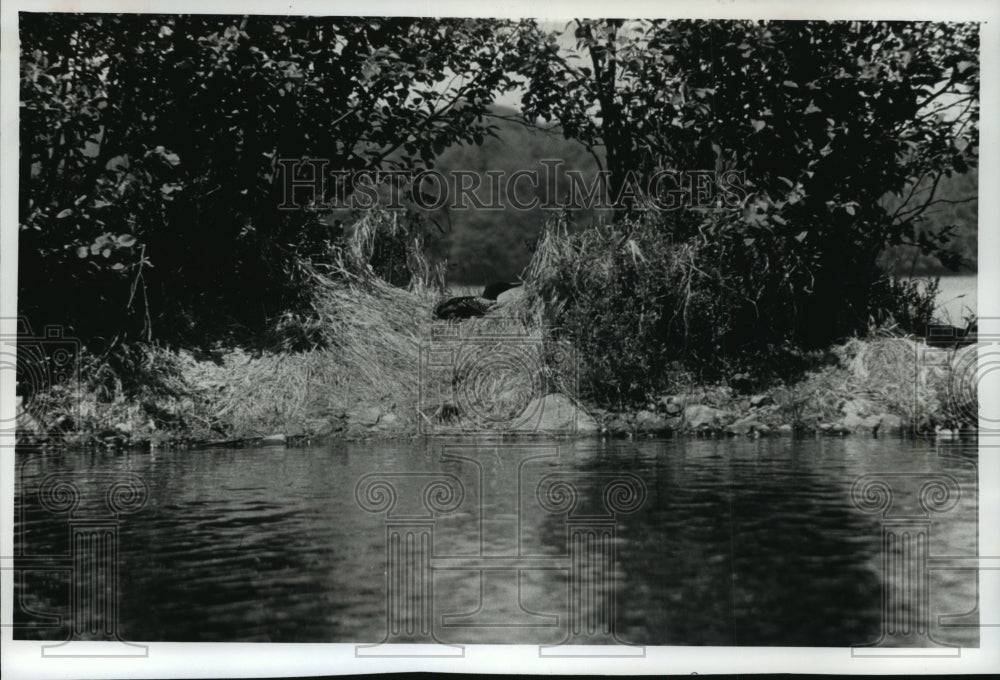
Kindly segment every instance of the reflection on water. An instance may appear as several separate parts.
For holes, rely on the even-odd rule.
[[[442,642],[589,642],[614,641],[658,645],[850,646],[875,641],[882,630],[882,534],[884,521],[921,513],[911,480],[945,476],[960,485],[961,497],[953,508],[929,517],[930,557],[975,555],[977,498],[974,456],[947,456],[909,441],[849,439],[819,439],[532,442],[339,443],[326,448],[137,453],[19,452],[18,544],[24,569],[17,595],[18,637],[67,639],[69,571],[41,568],[38,556],[70,554],[68,518],[40,505],[38,487],[61,477],[73,480],[83,495],[74,518],[108,513],[107,480],[127,472],[143,480],[149,492],[143,508],[119,517],[119,633],[133,641],[381,642],[422,639],[421,628]],[[938,616],[975,612],[976,572],[934,568],[928,572],[930,634],[939,642],[978,647],[977,616],[945,620],[973,625],[942,626]],[[863,511],[851,499],[852,484],[868,473],[888,473],[896,495],[889,513]]]

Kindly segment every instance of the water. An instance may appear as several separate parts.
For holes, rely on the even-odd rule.
[[[851,485],[864,473],[889,473],[895,504],[892,516],[913,514],[916,486],[931,477],[955,480],[962,491],[953,509],[931,517],[930,556],[973,556],[976,544],[976,473],[974,456],[945,456],[930,446],[895,439],[788,439],[541,442],[530,445],[472,442],[339,443],[325,448],[131,453],[19,452],[18,540],[23,577],[16,596],[17,637],[67,639],[69,572],[40,569],[46,555],[57,562],[69,553],[67,518],[39,505],[39,487],[70,480],[82,495],[74,522],[108,516],[106,493],[115,480],[141,479],[149,494],[139,511],[119,515],[119,635],[133,641],[377,642],[386,638],[386,541],[394,525],[427,513],[424,499],[439,512],[406,525],[432,542],[433,592],[430,615],[436,639],[446,642],[559,642],[566,639],[572,593],[589,592],[595,597],[583,602],[584,632],[596,624],[599,642],[603,612],[613,612],[618,641],[660,645],[715,645],[848,646],[876,640],[882,627],[882,514],[862,512],[851,500]],[[937,615],[975,612],[976,572],[936,569],[929,572],[931,632],[937,641],[978,647],[975,613],[959,627],[941,625]],[[589,526],[597,561],[574,573],[591,578],[577,592],[569,581],[569,537]],[[404,606],[399,640],[420,638]],[[387,485],[357,488],[360,479],[377,472]],[[602,519],[608,502],[625,513]],[[390,487],[397,494],[394,507],[384,507]],[[117,496],[119,508],[130,509],[128,494]]]
[[[935,315],[941,322],[960,327],[964,327],[966,318],[977,313],[978,306],[978,275],[952,275],[940,277],[935,311]],[[918,278],[922,285],[931,279],[923,278]]]

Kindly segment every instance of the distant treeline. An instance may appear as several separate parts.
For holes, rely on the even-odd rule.
[[[924,231],[938,232],[952,226],[949,249],[961,258],[960,273],[974,273],[978,271],[978,170],[973,168],[967,173],[942,177],[934,193],[936,198],[945,201],[934,206],[925,213]],[[915,246],[899,246],[888,249],[883,255],[881,264],[896,275],[946,275],[953,272],[932,255],[922,255]]]
[[[488,280],[515,279],[528,263],[548,210],[538,207],[527,210],[518,210],[509,206],[502,211],[484,210],[455,210],[443,211],[435,217],[442,230],[440,241],[430,244],[434,256],[447,257],[449,281],[457,283],[480,283]],[[485,177],[486,170],[501,171],[507,176],[521,170],[542,172],[541,160],[559,160],[563,162],[558,171],[560,186],[566,186],[566,170],[580,171],[589,183],[596,175],[598,167],[595,159],[579,142],[564,139],[561,133],[555,130],[533,129],[505,117],[518,115],[510,110],[496,109],[496,136],[486,139],[482,146],[456,145],[446,150],[436,162],[436,169],[449,178],[454,170],[476,171]],[[571,217],[580,226],[587,226],[600,216],[597,210],[575,212]],[[536,194],[540,200],[544,199],[545,187],[539,187]]]

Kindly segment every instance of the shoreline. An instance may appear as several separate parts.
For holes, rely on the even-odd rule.
[[[731,438],[847,436],[947,439],[975,436],[975,403],[954,404],[962,354],[959,348],[934,348],[907,338],[855,339],[833,349],[838,362],[806,374],[802,381],[753,394],[741,393],[726,385],[704,385],[654,398],[647,404],[624,409],[606,409],[555,393],[545,394],[536,410],[545,412],[535,430],[480,429],[456,412],[444,426],[422,432],[417,419],[422,415],[411,400],[384,394],[354,395],[353,404],[334,395],[302,409],[281,408],[280,399],[252,399],[251,407],[261,418],[232,418],[229,423],[206,427],[205,414],[221,412],[236,415],[217,384],[205,379],[206,362],[224,374],[233,356],[240,358],[258,382],[267,380],[257,373],[258,364],[312,364],[332,359],[327,353],[251,358],[235,350],[221,366],[213,362],[186,360],[183,352],[177,354],[177,364],[186,367],[188,380],[201,380],[202,394],[195,400],[190,395],[129,403],[122,398],[103,407],[94,394],[84,394],[76,409],[65,408],[65,401],[42,401],[24,410],[20,398],[16,445],[48,448],[134,450],[185,450],[279,446],[292,447],[322,445],[338,441],[391,441],[443,437],[499,437],[507,439],[570,438]],[[908,358],[932,355],[908,387]],[[253,392],[238,373],[229,373],[229,390]],[[73,425],[90,423],[90,427],[73,430]],[[50,410],[33,415],[30,408]]]
[[[596,400],[593,379],[582,388],[578,377],[588,369],[587,356],[564,340],[548,337],[536,292],[526,286],[481,317],[454,324],[433,321],[433,310],[442,293],[433,287],[395,288],[374,275],[357,276],[343,270],[337,279],[313,273],[315,328],[321,328],[327,343],[304,350],[249,351],[232,345],[192,350],[139,342],[121,347],[117,355],[94,356],[83,350],[77,359],[79,382],[41,386],[26,401],[19,397],[16,444],[99,449],[236,447],[272,439],[279,444],[367,439],[412,439],[423,435],[660,437],[677,436],[875,435],[952,436],[978,424],[974,344],[929,345],[923,339],[872,330],[865,338],[852,338],[817,353],[795,381],[756,388],[739,375],[728,375],[710,385],[688,373],[678,372],[662,382],[671,390],[613,406]],[[428,362],[436,349],[447,349],[448,362]]]

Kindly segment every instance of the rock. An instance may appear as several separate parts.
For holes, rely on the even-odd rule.
[[[865,431],[874,432],[879,428],[882,416],[872,415],[873,405],[866,399],[860,398],[846,400],[840,407],[840,411],[845,415],[840,422],[843,427],[852,431]]]
[[[285,434],[274,434],[262,438],[260,444],[265,447],[272,446],[285,446],[287,441]]]
[[[663,416],[648,410],[643,410],[636,415],[635,422],[635,429],[637,432],[654,433],[668,432],[672,430],[669,423],[672,419]]]
[[[23,399],[20,395],[16,397],[15,426],[15,430],[18,435],[29,434],[36,434],[41,432],[42,428],[29,411],[23,408]]]
[[[864,425],[864,419],[860,416],[852,412],[845,415],[840,424],[845,428],[853,431],[862,428]]]
[[[785,423],[787,424],[782,424],[778,426],[777,431],[781,433],[792,433],[793,429],[792,425]]]
[[[840,423],[823,423],[818,427],[823,434],[834,436],[842,436],[847,434],[851,431]]]
[[[599,433],[600,428],[596,420],[590,415],[571,401],[567,396],[559,393],[554,393],[542,397],[533,399],[525,409],[525,413],[538,413],[538,419],[531,431],[538,434],[563,435],[587,435]]]
[[[133,430],[131,423],[121,422],[114,425],[114,429],[119,433],[127,435],[131,434]]]
[[[615,415],[608,419],[605,423],[605,428],[609,434],[616,435],[623,435],[628,433],[631,429],[630,425],[626,418],[619,415]]]
[[[768,394],[763,394],[759,395],[756,395],[750,398],[750,408],[757,408],[768,405],[774,404],[773,398]]]
[[[88,434],[80,433],[71,433],[60,438],[61,443],[67,447],[81,447],[87,445],[90,441],[90,437]]]
[[[500,305],[507,305],[524,297],[525,294],[523,286],[517,286],[519,287],[512,288],[500,294],[497,298],[497,303]]]
[[[679,416],[683,410],[683,402],[679,397],[672,395],[665,395],[656,400],[656,410],[662,411],[671,416]]]
[[[348,425],[367,427],[372,427],[376,425],[382,416],[382,409],[378,406],[359,406],[349,412],[348,417]]]
[[[873,405],[867,399],[861,398],[847,399],[840,407],[840,410],[851,422],[860,423],[864,418],[873,414]]]
[[[899,434],[903,432],[904,421],[900,416],[893,414],[883,414],[881,417],[881,424],[879,428],[879,433],[895,434]]]
[[[394,413],[386,413],[381,418],[378,424],[380,429],[393,429],[397,426],[398,420],[398,416]]]
[[[755,416],[750,415],[740,419],[729,425],[724,429],[729,433],[739,435],[745,435],[754,432],[767,432],[769,428],[757,421]]]
[[[722,410],[706,405],[689,405],[684,410],[684,420],[689,428],[696,429],[704,427],[711,427],[718,426],[725,414]]]
[[[306,426],[307,432],[314,435],[323,436],[327,436],[343,428],[342,425],[336,418],[312,418],[307,421]]]
[[[866,430],[876,436],[881,427],[883,419],[882,416],[876,415],[865,417],[862,421],[860,429]]]

